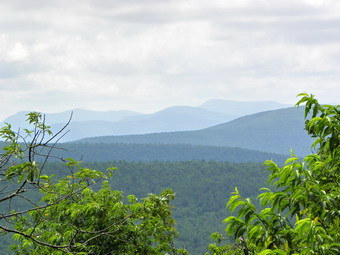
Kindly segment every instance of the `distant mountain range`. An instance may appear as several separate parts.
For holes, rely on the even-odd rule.
[[[310,147],[312,140],[307,134],[304,129],[304,107],[296,108],[291,107],[287,108],[262,112],[241,117],[231,121],[200,130],[175,132],[168,132],[138,135],[110,136],[87,138],[77,141],[77,143],[123,143],[146,144],[187,144],[198,145],[221,146],[236,147],[267,152],[282,154],[289,154],[291,148],[297,155],[305,155],[310,153]]]
[[[227,160],[241,162],[247,161],[260,162],[265,158],[284,158],[281,156],[289,154],[291,148],[297,155],[305,155],[310,153],[310,147],[312,140],[306,133],[304,129],[304,107],[296,108],[292,107],[282,108],[284,105],[273,102],[242,102],[214,99],[196,107],[188,106],[175,106],[150,114],[146,114],[130,111],[115,111],[101,112],[78,109],[73,111],[72,121],[68,127],[70,131],[62,142],[72,157],[80,158],[84,155],[85,160],[96,161],[125,159],[126,160],[168,160],[172,161],[197,159],[206,160]],[[60,129],[70,118],[71,111],[46,115],[46,123],[56,130]],[[25,117],[26,112],[20,112],[4,120],[16,127],[26,128]],[[259,154],[258,152],[272,153],[280,155]],[[237,151],[236,147],[246,151]]]
[[[57,113],[44,113],[46,117],[46,122],[48,125],[63,124],[67,123],[72,113],[72,123],[75,122],[102,121],[120,121],[125,118],[131,116],[135,115],[139,115],[140,113],[132,111],[95,111],[80,109],[71,110]],[[6,122],[10,124],[15,127],[27,127],[26,116],[30,111],[22,111],[10,116],[0,123],[2,124]]]
[[[91,137],[107,135],[145,134],[147,133],[179,131],[186,130],[194,130],[204,128],[228,121],[235,118],[235,117],[224,114],[201,109],[196,107],[182,106],[176,106],[178,107],[173,107],[151,114],[143,114],[133,115],[125,118],[120,121],[84,121],[72,122],[69,126],[70,132],[66,139],[75,140],[87,137]],[[63,124],[54,124],[53,127],[56,131],[61,128]]]
[[[151,133],[181,131],[197,130],[227,122],[247,114],[264,111],[270,109],[276,109],[285,107],[285,105],[274,102],[241,102],[218,99],[213,99],[197,107],[187,106],[175,106],[150,114],[146,114],[130,111],[110,111],[104,112],[79,109],[73,110],[72,120],[67,129],[71,131],[63,138],[62,142],[72,141],[89,137],[115,135],[146,134]],[[69,119],[72,111],[66,111],[66,112],[46,114],[46,123],[51,126],[54,131],[59,130]],[[25,121],[28,111],[18,113],[5,119],[0,125],[3,126],[4,122],[10,123],[14,129],[23,128],[27,128],[27,124]]]

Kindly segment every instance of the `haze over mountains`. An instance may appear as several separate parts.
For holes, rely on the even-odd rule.
[[[99,136],[116,135],[142,134],[153,133],[179,131],[197,130],[224,123],[242,116],[262,111],[282,108],[288,106],[274,102],[240,102],[218,99],[212,99],[197,107],[187,106],[175,106],[150,114],[146,114],[130,111],[112,111],[102,112],[79,109],[73,110],[72,120],[67,129],[71,131],[61,140],[64,142],[77,140],[83,138]],[[52,130],[58,130],[67,122],[71,114],[71,110],[66,112],[46,114],[46,123],[52,127]],[[28,111],[18,113],[5,119],[1,124],[1,127],[5,122],[11,123],[14,129],[28,127],[25,121]]]
[[[239,102],[217,99],[213,99],[197,107],[189,106],[175,106],[150,114],[146,114],[130,111],[112,111],[102,112],[77,109],[73,111],[72,121],[67,128],[70,132],[63,138],[62,142],[71,142],[76,144],[97,144],[98,149],[100,144],[130,144],[130,148],[126,149],[127,153],[135,144],[149,144],[149,147],[140,147],[151,151],[151,144],[161,145],[176,144],[207,146],[206,151],[215,151],[211,146],[234,148],[236,147],[249,150],[288,155],[293,147],[295,154],[302,155],[309,154],[312,141],[304,130],[304,124],[303,107],[297,108],[292,107],[282,108],[287,106],[273,102]],[[52,130],[59,130],[70,118],[71,111],[52,114],[46,114],[46,123],[52,126]],[[20,112],[15,115],[8,117],[5,122],[11,123],[14,128],[26,128],[25,117],[26,112]],[[189,154],[186,159],[193,158],[197,159],[199,154],[204,155],[201,147],[195,155]],[[164,149],[164,153],[174,151],[173,147]],[[171,160],[172,156],[168,155],[167,159]],[[179,159],[178,154],[173,158]],[[143,155],[140,151],[136,154]],[[114,151],[114,147],[108,150]],[[90,150],[93,151],[93,145]]]
[[[110,136],[87,138],[77,141],[79,143],[119,143],[142,144],[189,144],[196,145],[219,146],[235,147],[266,152],[282,154],[289,154],[292,148],[297,155],[305,155],[310,153],[310,147],[312,140],[306,133],[304,129],[304,107],[297,108],[291,107],[275,110],[262,112],[246,116],[221,124],[200,130],[156,133],[140,135]]]
[[[278,109],[283,108],[289,107],[292,105],[282,104],[272,101],[267,101],[247,102],[233,101],[229,100],[217,99],[211,99],[198,107],[212,111],[224,113],[232,115],[236,117],[239,117],[259,112]]]

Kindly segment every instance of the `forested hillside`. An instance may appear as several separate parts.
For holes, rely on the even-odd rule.
[[[119,169],[114,172],[112,179],[109,180],[113,189],[123,191],[125,195],[135,194],[140,198],[144,197],[149,193],[157,194],[162,190],[166,188],[170,188],[175,191],[176,195],[174,202],[172,203],[175,207],[174,212],[174,217],[177,222],[176,227],[181,235],[176,241],[176,247],[185,248],[189,250],[191,254],[204,254],[210,241],[209,237],[211,233],[218,230],[222,232],[225,227],[222,223],[222,219],[229,215],[225,207],[229,194],[236,186],[242,189],[244,195],[254,198],[259,188],[266,185],[265,181],[267,174],[262,164],[248,163],[242,163],[238,164],[226,162],[206,161],[158,162],[149,162],[147,163],[139,162],[115,161],[111,162],[83,163],[89,168],[103,171],[110,166],[115,166]],[[58,163],[49,163],[47,169],[52,173],[59,175],[63,175],[66,171],[65,165]]]
[[[65,158],[71,157],[75,159],[80,159],[89,162],[99,162],[116,160],[137,161],[147,162],[152,161],[176,161],[199,160],[210,160],[236,162],[236,163],[243,162],[263,162],[268,159],[272,159],[278,162],[283,162],[286,157],[285,155],[276,154],[238,148],[211,146],[180,144],[140,144],[92,143],[84,143],[80,144],[76,143],[65,143],[58,146],[64,149],[60,150],[55,150],[53,153],[54,156]],[[50,158],[50,160],[54,160],[54,158]]]

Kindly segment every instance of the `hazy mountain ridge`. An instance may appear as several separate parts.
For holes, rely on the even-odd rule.
[[[209,110],[217,112],[227,113],[236,116],[240,117],[245,115],[254,114],[254,113],[277,109],[291,107],[292,105],[278,103],[273,101],[255,101],[251,102],[243,101],[245,102],[240,101],[236,101],[219,99],[212,99],[199,106],[200,107]],[[232,112],[229,110],[232,109]]]
[[[151,114],[146,114],[130,111],[110,111],[104,112],[79,109],[73,110],[73,114],[71,122],[67,128],[70,132],[63,138],[63,142],[76,140],[89,137],[113,135],[145,134],[152,133],[180,131],[197,130],[227,122],[240,116],[234,113],[240,113],[240,110],[250,112],[258,111],[272,107],[282,107],[282,104],[270,102],[238,102],[227,100],[216,99],[210,100],[200,106],[173,106]],[[72,111],[67,111],[58,113],[50,113],[46,114],[46,123],[51,126],[53,131],[57,131],[66,124],[69,119]],[[5,119],[0,125],[3,126],[4,122],[11,123],[14,129],[23,128],[27,128],[27,124],[25,121],[28,111],[18,113]]]
[[[225,113],[209,110],[203,108],[190,106],[173,106],[167,108],[151,114],[147,114],[139,115],[129,116],[123,119],[122,121],[126,121],[143,120],[156,118],[165,119],[168,117],[175,117],[179,115],[181,116],[188,117],[195,117],[204,119],[208,119],[214,121],[229,120],[237,118],[237,116],[236,115],[232,115]]]
[[[71,122],[67,128],[70,132],[64,141],[77,140],[86,137],[90,137],[110,135],[142,134],[161,132],[167,132],[187,130],[195,130],[204,128],[224,122],[234,118],[225,114],[213,112],[203,109],[192,107],[174,107],[152,114],[135,115],[125,118],[120,121],[87,121]],[[56,130],[60,129],[65,124],[55,124],[51,126]]]
[[[296,108],[291,107],[277,110],[262,112],[246,116],[221,124],[204,129],[193,131],[170,132],[139,135],[113,136],[90,138],[83,139],[76,142],[89,143],[136,143],[143,144],[147,143],[156,144],[193,144],[198,145],[221,146],[236,147],[267,152],[283,154],[288,154],[293,147],[295,153],[301,155],[305,155],[310,152],[309,148],[313,140],[306,134],[304,127],[304,107]]]
[[[45,116],[45,121],[47,125],[65,125],[71,117],[71,122],[78,122],[99,121],[120,121],[125,118],[129,116],[138,115],[143,114],[138,112],[130,111],[96,111],[80,109],[75,109],[73,110],[66,111],[55,113],[43,113]],[[10,116],[0,123],[3,125],[5,123],[10,123],[14,127],[27,127],[26,116],[30,111],[22,111]]]

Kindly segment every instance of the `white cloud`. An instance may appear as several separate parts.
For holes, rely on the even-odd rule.
[[[208,99],[214,97],[243,100],[273,100],[294,103],[296,94],[302,91],[313,92],[326,101],[337,102],[340,97],[340,51],[340,2],[333,0],[243,0],[233,1],[211,0],[173,0],[167,1],[145,0],[110,1],[102,0],[68,1],[13,0],[0,5],[0,93],[7,98],[0,102],[1,109],[9,109],[6,105],[12,105],[11,110],[3,111],[3,117],[18,110],[41,109],[47,111],[65,110],[69,108],[114,109],[130,109],[142,111],[154,111],[175,104],[199,104]]]

